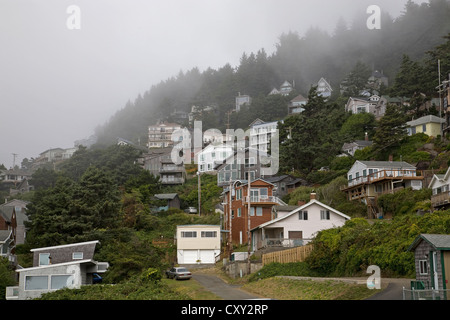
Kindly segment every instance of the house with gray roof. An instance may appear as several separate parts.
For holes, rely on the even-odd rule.
[[[340,189],[347,193],[348,200],[352,201],[354,200],[364,202],[368,207],[368,214],[370,218],[381,218],[383,214],[376,204],[376,200],[380,195],[388,193],[393,193],[406,188],[411,188],[414,190],[421,190],[424,178],[415,166],[403,161],[361,161],[357,160],[350,169],[347,174],[348,184]]]
[[[101,278],[99,274],[106,272],[109,266],[108,262],[99,262],[94,260],[94,255],[96,246],[100,241],[89,241],[85,242],[32,249],[33,257],[33,266],[28,268],[17,268],[16,271],[19,275],[19,286],[6,287],[6,300],[26,300],[40,297],[42,294],[64,288],[68,288],[72,289],[79,288],[83,285],[87,285],[95,283],[97,279]]]
[[[407,122],[407,132],[410,136],[417,133],[422,133],[426,134],[431,137],[437,137],[438,135],[442,135],[442,129],[444,122],[445,124],[445,119],[432,115],[429,115]]]
[[[450,298],[448,290],[448,285],[450,278],[450,235],[446,234],[419,234],[414,240],[408,249],[410,251],[414,252],[416,276],[416,289],[431,289],[438,290],[434,293],[442,300],[446,300]]]

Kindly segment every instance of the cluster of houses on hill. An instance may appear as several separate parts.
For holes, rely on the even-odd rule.
[[[298,187],[306,185],[306,181],[288,174],[274,174],[267,168],[272,165],[271,142],[277,131],[278,122],[267,122],[257,118],[249,125],[248,138],[240,145],[233,145],[227,135],[206,132],[201,134],[201,148],[189,150],[197,166],[197,175],[206,173],[216,175],[218,186],[222,187],[221,202],[217,209],[221,214],[221,225],[179,225],[176,232],[177,250],[177,263],[182,264],[214,264],[225,251],[225,256],[231,255],[234,246],[247,245],[251,252],[275,248],[282,249],[305,245],[321,230],[343,226],[351,217],[318,200],[316,194],[312,191],[309,201],[288,205],[281,199]],[[380,195],[408,188],[419,190],[425,187],[432,189],[431,201],[433,210],[450,207],[450,167],[445,174],[426,175],[414,165],[406,162],[389,159],[385,161],[356,161],[347,174],[348,183],[341,188],[350,201],[363,201],[368,207],[368,218],[383,218],[385,214],[377,204],[377,199]],[[36,297],[45,292],[65,287],[77,288],[82,285],[95,283],[108,268],[108,263],[93,261],[93,252],[98,241],[34,249],[33,267],[18,269],[19,286],[7,288],[7,299],[27,299]],[[174,122],[160,121],[148,129],[148,143],[141,161],[142,166],[160,179],[162,185],[172,185],[183,184],[187,177],[185,163],[174,161],[174,148],[177,143],[193,138],[189,131],[173,140],[173,135],[180,132],[183,126]],[[443,272],[449,268],[450,239],[444,236],[422,235],[415,240],[410,249],[416,252],[416,266],[420,280],[427,278],[434,287],[445,288],[447,279]],[[13,263],[15,246],[25,240],[26,202],[14,200],[0,205],[0,255],[8,258]],[[386,105],[395,101],[388,97],[370,95],[368,99],[350,98],[345,108],[352,113],[369,112],[379,117],[383,116]],[[441,135],[448,126],[446,119],[433,116],[428,116],[407,122],[408,134],[423,132],[431,136]],[[68,158],[74,150],[52,149],[41,154],[38,162],[49,163]],[[372,142],[367,135],[365,140],[346,143],[342,149],[342,156],[353,155],[356,150],[370,146]],[[165,210],[171,207],[182,208],[176,193],[154,195],[166,204],[158,209]],[[7,170],[3,173],[4,181],[24,182],[30,178],[30,173]],[[289,102],[289,115],[300,113],[308,100],[300,95]],[[333,89],[323,77],[318,83],[318,92],[328,99]],[[293,87],[287,80],[279,89],[274,89],[270,94],[289,94]],[[251,97],[239,95],[236,99],[236,110],[251,102]],[[118,139],[118,144],[143,148],[123,139]],[[445,108],[450,98],[450,85],[444,99]]]

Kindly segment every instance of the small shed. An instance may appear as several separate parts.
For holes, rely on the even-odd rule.
[[[448,288],[450,276],[450,235],[442,234],[420,234],[409,247],[409,251],[413,251],[415,256],[415,260],[416,280],[423,284],[423,289],[445,290]],[[443,291],[443,298],[449,298],[444,295],[445,291]]]
[[[180,209],[181,203],[177,193],[166,193],[164,194],[155,194],[154,197],[159,200],[166,200],[167,202],[167,209],[172,208]]]

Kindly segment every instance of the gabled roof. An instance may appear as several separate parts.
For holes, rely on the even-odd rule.
[[[416,126],[429,123],[439,123],[437,124],[445,123],[445,119],[432,115],[429,115],[410,121],[406,123],[409,126]]]
[[[367,167],[374,168],[379,168],[398,169],[400,168],[405,169],[416,169],[416,167],[406,162],[402,161],[362,161],[358,160],[353,164],[352,168],[359,162]]]
[[[295,102],[308,101],[308,99],[304,97],[304,96],[300,94],[300,95],[297,96],[291,100],[291,102]]]
[[[429,184],[428,188],[431,188],[432,186],[437,180],[442,181],[448,181],[448,180],[450,176],[450,167],[449,167],[446,172],[445,174],[434,174]]]
[[[154,196],[159,199],[162,200],[172,200],[178,196],[178,194],[176,193],[168,193],[166,194],[155,194]]]
[[[262,224],[252,229],[253,230],[260,229],[258,228],[263,228],[270,225],[285,219],[300,211],[305,209],[314,204],[316,204],[348,220],[352,218],[335,209],[330,207],[315,199],[314,199],[309,202],[303,205],[292,211],[284,216],[275,219]]]
[[[5,242],[9,239],[10,239],[10,238],[12,234],[12,230],[0,230],[0,243],[4,243]]]
[[[427,242],[437,250],[450,250],[450,235],[444,234],[419,234],[413,242],[408,249],[410,251],[414,250],[420,243],[421,241],[425,241]]]

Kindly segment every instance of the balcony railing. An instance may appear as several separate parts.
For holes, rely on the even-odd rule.
[[[262,248],[263,247],[278,247],[291,248],[301,246],[308,244],[311,240],[312,239],[300,239],[302,238],[297,239],[293,239],[275,238],[267,238],[261,241]]]
[[[450,202],[450,191],[448,191],[434,195],[432,195],[431,199],[431,203],[433,207],[436,207],[449,204]]]
[[[251,196],[250,202],[253,203],[259,203],[259,204],[263,203],[272,204],[274,203],[282,205],[286,205],[286,203],[282,201],[282,200],[275,196]],[[248,203],[248,196],[245,196],[242,198],[243,202]]]
[[[369,184],[385,179],[413,179],[420,180],[424,178],[417,174],[416,170],[410,170],[388,169],[386,170],[381,170],[367,175],[354,178],[348,182],[348,187],[354,186],[365,183]]]

